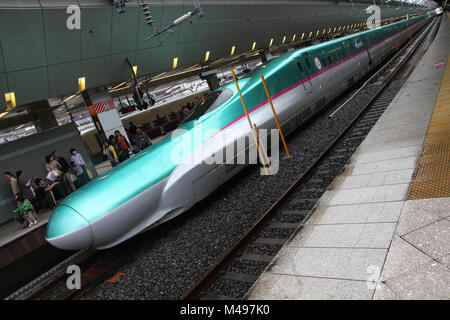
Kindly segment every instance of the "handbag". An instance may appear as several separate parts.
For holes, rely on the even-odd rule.
[[[69,173],[69,178],[71,182],[75,182],[78,178],[73,173]]]
[[[90,172],[89,168],[86,167],[86,171],[89,178],[89,179],[93,179],[93,175],[91,171]]]

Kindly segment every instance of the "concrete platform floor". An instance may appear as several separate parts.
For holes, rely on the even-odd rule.
[[[425,138],[438,94],[443,83],[444,71],[448,67],[448,55],[450,51],[450,19],[444,15],[436,38],[399,93],[357,150],[345,169],[319,201],[314,212],[297,233],[290,239],[247,293],[246,299],[450,299],[449,255],[450,251],[450,197],[414,200],[406,200],[418,159],[422,152]]]

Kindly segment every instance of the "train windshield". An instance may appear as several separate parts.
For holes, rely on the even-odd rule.
[[[199,119],[202,116],[216,109],[222,105],[227,101],[233,96],[233,91],[227,87],[224,91],[215,91],[209,94],[200,101],[192,110],[189,114],[181,123],[186,123],[190,121]]]

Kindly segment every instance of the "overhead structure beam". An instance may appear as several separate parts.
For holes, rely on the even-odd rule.
[[[196,76],[200,76],[204,72],[206,71],[206,68],[199,65],[198,66],[186,68],[186,70],[181,70],[178,72],[170,73],[165,76],[161,76],[153,79],[147,80],[142,81],[143,84],[149,88],[155,88],[162,85],[185,79]],[[229,59],[222,59],[215,62],[211,62],[211,67],[215,68],[215,69],[233,65],[240,64],[259,59],[259,54],[257,53],[246,55],[242,54],[238,56],[233,56]],[[111,96],[116,97],[123,96],[128,94],[132,94],[131,87],[127,86],[119,89],[114,90],[110,90]]]

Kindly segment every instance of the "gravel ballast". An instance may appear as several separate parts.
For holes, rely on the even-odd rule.
[[[349,94],[337,101],[313,120],[291,134],[287,140],[291,158],[286,158],[281,147],[280,152],[280,171],[275,176],[261,176],[259,166],[249,166],[234,177],[210,196],[179,217],[148,233],[145,237],[151,239],[132,259],[119,267],[117,271],[125,273],[116,283],[104,282],[83,299],[179,299],[270,207],[312,162],[338,135],[363,106],[368,97],[374,94],[379,86],[373,85],[364,89],[365,92],[338,112],[335,117],[329,119],[329,114],[348,98]],[[220,280],[214,284],[213,291],[221,294],[242,297],[252,284],[229,280]],[[328,174],[324,173],[325,180],[312,181],[307,190],[301,190],[292,195],[293,198],[320,197],[320,193],[310,188],[326,188],[332,182],[334,177],[327,178]],[[93,267],[101,267],[116,254],[130,246],[128,241],[103,253]],[[275,255],[281,246],[252,244],[245,253]],[[267,237],[288,237],[295,230],[272,229]],[[254,274],[265,268],[259,263],[249,264],[248,274]],[[289,204],[290,209],[311,209],[314,203],[302,206]],[[231,267],[236,272],[245,272],[245,266],[237,264]],[[316,169],[316,172],[341,170],[337,168],[323,167]],[[297,221],[292,216],[284,216],[283,221],[293,223]],[[340,148],[356,149],[355,145],[345,145]],[[340,162],[340,166],[344,166],[346,161],[344,157]]]

